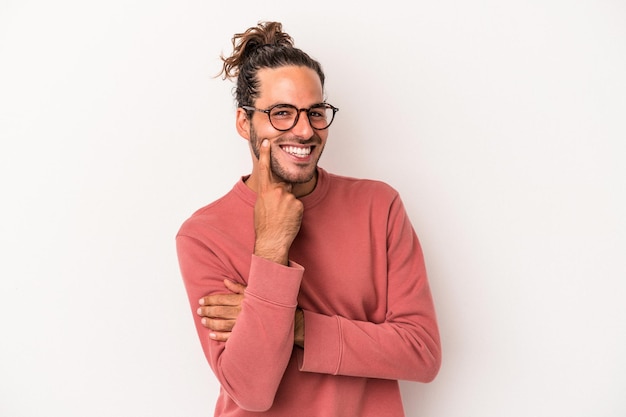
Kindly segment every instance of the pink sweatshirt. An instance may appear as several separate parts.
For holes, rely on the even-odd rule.
[[[290,250],[290,265],[283,266],[252,255],[255,237],[252,212],[257,195],[240,180],[224,197],[197,211],[183,224],[177,236],[177,248],[180,266],[195,323],[204,353],[221,386],[214,416],[348,417],[404,416],[398,380],[429,382],[437,375],[441,360],[439,332],[420,245],[397,192],[382,182],[335,176],[318,167],[318,182],[314,192],[302,198],[304,214],[300,231]],[[196,314],[199,299],[205,295],[226,292],[223,279],[229,279],[247,286],[242,309],[230,338],[226,343],[212,341]],[[298,305],[304,311],[305,349],[293,345],[295,309]]]

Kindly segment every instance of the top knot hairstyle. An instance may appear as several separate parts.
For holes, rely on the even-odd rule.
[[[260,69],[269,68],[277,68],[287,66],[302,66],[310,68],[318,74],[323,89],[325,77],[320,64],[303,51],[294,47],[294,42],[290,35],[282,31],[282,24],[278,22],[261,22],[256,26],[250,28],[243,33],[235,34],[232,39],[233,51],[232,55],[228,57],[221,56],[223,67],[218,76],[222,75],[224,79],[231,78],[236,78],[235,98],[237,106],[253,106],[259,94],[259,82],[257,74]]]

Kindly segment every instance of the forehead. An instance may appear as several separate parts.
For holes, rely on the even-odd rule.
[[[307,67],[297,66],[287,66],[276,68],[264,68],[258,71],[257,76],[259,80],[259,95],[256,101],[258,107],[268,106],[281,103],[293,104],[299,107],[319,103],[323,101],[323,91],[320,79],[317,73],[313,70]]]

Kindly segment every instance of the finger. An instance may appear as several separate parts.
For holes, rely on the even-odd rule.
[[[240,304],[242,296],[241,293],[232,294],[234,293],[229,293],[227,294],[216,294],[203,297],[199,300],[200,306],[235,306]]]
[[[261,144],[259,152],[259,180],[258,184],[259,188],[259,192],[267,189],[273,182],[273,178],[271,170],[270,153],[271,155],[270,144],[268,139],[264,139]]]
[[[202,307],[198,308],[196,312],[198,316],[210,318],[215,319],[236,319],[238,316],[241,310],[240,306],[218,306]]]
[[[226,342],[229,338],[231,334],[231,332],[209,332],[209,337],[213,340],[217,341]]]
[[[246,286],[230,280],[225,278],[224,283],[227,289],[234,293],[239,294],[243,294],[245,290]]]
[[[219,320],[207,318],[202,318],[201,322],[203,326],[215,332],[230,332],[234,328],[236,321],[234,320]]]

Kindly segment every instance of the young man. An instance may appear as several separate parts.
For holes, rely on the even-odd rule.
[[[252,173],[238,181],[228,194],[194,213],[182,226],[176,238],[179,262],[204,354],[221,385],[214,416],[328,416],[404,416],[398,381],[402,379],[429,383],[439,371],[441,355],[438,327],[420,245],[397,192],[382,182],[335,176],[317,166],[328,136],[328,129],[338,109],[324,101],[324,75],[319,63],[297,48],[278,22],[263,23],[233,37],[233,55],[224,59],[223,77],[237,77],[236,98],[237,103],[236,126],[238,133],[249,142],[253,164]]]

